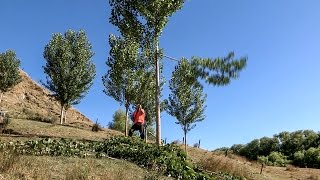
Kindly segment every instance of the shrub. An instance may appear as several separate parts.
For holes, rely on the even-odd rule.
[[[175,140],[170,143],[173,145],[177,145],[182,144],[180,140]]]
[[[93,125],[92,127],[92,131],[95,132],[101,131],[102,129],[100,124],[97,120]]]
[[[166,175],[181,179],[204,179],[202,178],[209,179],[209,176],[195,170],[192,164],[188,161],[185,153],[179,148],[175,146],[169,145],[158,147],[153,144],[147,144],[142,141],[138,138],[114,137],[105,141],[103,145],[95,151],[106,153],[104,154],[115,158],[124,159],[132,162],[140,166],[154,170],[160,171]]]
[[[268,158],[269,157],[263,156],[258,156],[258,157],[257,161],[262,164],[269,165],[270,164]]]
[[[271,152],[269,156],[268,157],[268,163],[270,163],[266,165],[271,165],[285,167],[288,163],[289,165],[290,161],[286,159],[288,158],[281,153],[279,152]]]
[[[304,151],[299,151],[295,153],[294,154],[293,164],[297,165],[298,166],[302,166],[300,167],[306,166],[305,160]]]

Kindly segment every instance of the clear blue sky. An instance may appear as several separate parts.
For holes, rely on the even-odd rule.
[[[300,129],[310,129],[318,131],[320,126],[320,21],[320,1],[316,0],[280,0],[267,0],[263,1],[251,0],[187,0],[182,10],[172,16],[162,35],[160,45],[165,50],[165,54],[176,58],[196,56],[205,57],[213,57],[224,56],[230,51],[234,51],[238,57],[243,56],[248,56],[248,67],[241,73],[240,78],[225,87],[205,86],[205,91],[208,95],[207,100],[206,119],[198,124],[188,135],[188,143],[192,145],[200,139],[203,149],[213,149],[238,143],[246,143],[256,138],[273,135],[282,131],[292,131]],[[108,35],[118,31],[108,21],[110,14],[110,8],[107,0],[53,0],[0,0],[0,52],[10,49],[15,50],[18,57],[22,62],[22,67],[35,81],[46,80],[42,67],[45,62],[42,55],[45,46],[49,41],[53,33],[59,32],[63,33],[68,29],[85,30],[95,53],[93,60],[97,67],[97,75],[93,85],[88,94],[76,108],[93,120],[98,119],[104,126],[110,121],[114,112],[121,107],[117,102],[104,94],[101,76],[107,72],[106,62],[109,50]],[[162,112],[162,136],[169,141],[177,139],[182,140],[183,133],[180,127],[174,123],[175,119]],[[175,65],[174,61],[164,59],[164,74],[168,79]],[[163,92],[164,98],[169,94],[167,86]]]

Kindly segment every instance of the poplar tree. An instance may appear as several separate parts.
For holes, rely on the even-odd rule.
[[[195,127],[197,122],[204,120],[205,99],[206,95],[203,95],[203,86],[200,81],[206,81],[204,82],[216,86],[221,86],[228,85],[232,79],[236,79],[239,75],[240,71],[244,69],[246,65],[246,58],[234,59],[234,53],[229,53],[227,57],[221,58],[200,58],[194,57],[189,61],[186,59],[181,59],[178,65],[176,66],[171,78],[169,88],[170,86],[171,93],[167,102],[167,112],[177,118],[177,124],[180,124],[184,133],[184,138],[185,150],[187,153],[187,133]]]
[[[43,55],[46,61],[46,65],[44,67],[44,72],[47,74],[45,86],[52,92],[54,97],[60,102],[61,110],[60,122],[62,125],[63,121],[64,113],[69,106],[80,103],[80,101],[87,93],[93,82],[92,82],[96,74],[94,65],[91,59],[94,54],[90,43],[87,38],[85,32],[81,30],[78,32],[72,30],[68,30],[63,35],[59,33],[54,33],[50,42],[45,47]]]
[[[155,74],[155,92],[154,96],[155,100],[156,126],[156,144],[161,145],[161,131],[160,108],[161,85],[160,78],[160,66],[159,62],[162,58],[162,54],[159,50],[159,39],[164,28],[168,22],[169,17],[171,17],[173,13],[182,8],[184,0],[151,0],[147,1],[143,0],[109,0],[109,3],[112,9],[111,12],[110,22],[114,25],[119,28],[120,33],[125,37],[130,37],[135,39],[140,45],[144,52],[148,52],[146,57],[149,57],[149,61],[153,63]]]
[[[204,120],[205,99],[206,95],[203,94],[203,87],[197,79],[196,72],[196,67],[192,67],[192,65],[186,59],[182,59],[176,67],[172,75],[169,86],[171,91],[169,98],[167,110],[168,113],[173,116],[177,118],[177,124],[181,125],[184,134],[184,138],[185,152],[187,152],[187,133],[195,127],[197,122]]]
[[[129,106],[133,103],[137,95],[136,92],[136,86],[138,82],[137,64],[138,54],[138,44],[133,40],[129,38],[125,39],[111,35],[109,37],[109,43],[111,47],[106,65],[108,66],[107,74],[102,77],[102,79],[105,89],[103,90],[106,95],[110,96],[121,104],[125,104],[125,112],[126,116],[125,121],[125,134],[127,137],[128,127]]]
[[[0,54],[0,105],[2,100],[4,92],[10,91],[9,90],[20,82],[21,82],[21,77],[19,73],[20,61],[16,56],[15,52],[11,50],[9,50],[5,52]]]

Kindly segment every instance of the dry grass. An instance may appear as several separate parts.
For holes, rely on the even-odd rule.
[[[205,170],[210,171],[222,171],[227,172],[234,175],[241,176],[245,177],[246,179],[259,180],[290,180],[294,179],[298,180],[320,180],[320,169],[303,168],[293,167],[295,166],[280,167],[266,166],[264,169],[262,174],[260,174],[261,165],[253,161],[251,162],[242,157],[233,154],[229,154],[225,157],[224,153],[211,152],[196,148],[188,147],[188,155],[194,162],[198,163],[203,166]]]
[[[319,180],[320,179],[319,176],[315,175],[310,175],[308,178],[308,180]]]
[[[210,158],[205,159],[200,162],[201,166],[206,170],[214,172],[226,172],[235,176],[237,176],[249,178],[251,177],[252,172],[250,172],[248,168],[246,168],[243,164],[237,163],[231,159],[223,157],[223,156],[212,155]]]
[[[144,179],[149,176],[149,172],[133,164],[122,160],[100,159],[87,158],[87,159],[74,158],[60,157],[36,156],[21,156],[21,158],[17,159],[13,166],[8,170],[0,175],[0,178],[8,180],[19,179],[64,179],[68,180],[105,179],[115,180],[122,179],[126,180],[137,179]],[[166,179],[166,177],[160,177],[160,179]]]
[[[103,140],[110,137],[117,135],[123,135],[120,132],[108,129],[103,129],[103,131],[96,132],[92,132],[91,129],[83,129],[60,125],[34,121],[18,119],[12,119],[11,123],[9,124],[7,128],[12,130],[16,133],[20,134],[24,136],[33,137],[31,136],[40,137],[58,137],[78,139],[93,140]]]
[[[2,150],[0,153],[0,174],[8,171],[13,168],[14,165],[19,161],[20,155],[16,154],[13,149],[5,149],[7,150]]]

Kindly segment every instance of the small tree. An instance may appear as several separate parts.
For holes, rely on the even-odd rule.
[[[85,95],[88,91],[92,84],[92,82],[95,76],[95,66],[92,62],[91,59],[94,53],[91,51],[92,47],[87,38],[85,32],[81,30],[77,32],[69,30],[63,35],[59,33],[53,34],[53,36],[49,43],[45,46],[44,53],[44,57],[46,61],[46,65],[44,67],[44,71],[47,75],[47,80],[45,86],[54,93],[53,96],[60,102],[61,106],[61,111],[60,122],[62,125],[63,121],[64,113],[65,109],[72,105],[80,103],[80,101]]]
[[[15,52],[11,50],[9,50],[5,52],[0,54],[0,105],[2,100],[3,94],[4,93],[8,91],[20,82],[21,82],[21,77],[19,73],[20,60],[17,58]]]
[[[203,94],[203,88],[197,80],[195,73],[196,72],[189,62],[185,59],[182,59],[179,63],[172,75],[172,78],[169,86],[172,93],[169,95],[168,108],[168,113],[171,115],[176,117],[178,121],[177,124],[180,124],[183,130],[184,134],[184,138],[185,152],[187,152],[187,133],[196,126],[195,123],[204,120],[204,113],[205,105],[204,107],[205,97]]]
[[[120,109],[116,111],[113,116],[112,122],[109,122],[108,124],[108,128],[119,131],[123,132],[125,131],[125,127],[126,113]]]

